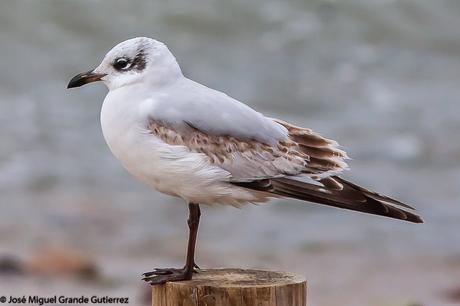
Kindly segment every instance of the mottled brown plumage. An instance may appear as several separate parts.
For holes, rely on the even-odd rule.
[[[232,136],[207,134],[189,125],[186,130],[177,131],[164,123],[152,120],[149,123],[148,129],[156,136],[171,145],[183,145],[192,151],[205,154],[211,162],[231,172],[236,180],[243,179],[273,177],[289,175],[308,174],[315,175],[319,177],[337,173],[348,167],[344,161],[347,157],[345,152],[337,148],[337,142],[324,138],[308,129],[299,128],[282,121],[273,119],[288,129],[289,133],[289,138],[279,142],[275,147],[252,139],[238,139]],[[240,170],[236,171],[232,165],[234,161],[245,162],[247,167],[260,169],[249,174]],[[241,168],[240,163],[237,168]]]
[[[298,127],[277,119],[272,120],[288,129],[288,138],[273,146],[251,139],[238,139],[232,136],[207,134],[189,124],[186,130],[177,131],[164,123],[151,120],[148,127],[150,132],[168,144],[184,146],[191,151],[205,154],[211,163],[218,165],[232,174],[232,184],[248,189],[269,194],[276,197],[288,197],[346,209],[385,216],[419,223],[423,220],[412,212],[413,208],[396,200],[378,194],[351,183],[335,175],[348,168],[344,160],[348,158],[347,154],[342,150],[338,148],[338,144],[334,141],[323,137],[309,129]],[[237,168],[233,163],[238,163]]]

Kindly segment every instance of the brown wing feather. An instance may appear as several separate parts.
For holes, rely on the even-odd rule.
[[[153,120],[149,122],[148,130],[168,144],[185,146],[194,152],[203,153],[208,156],[210,162],[217,165],[230,172],[235,180],[244,180],[248,181],[256,179],[304,174],[319,177],[326,177],[332,174],[337,174],[348,167],[344,161],[347,157],[346,153],[338,148],[336,142],[325,138],[313,132],[309,129],[297,127],[280,120],[273,119],[288,130],[288,138],[273,146],[253,140],[241,139],[226,135],[209,135],[188,124],[189,129],[178,131],[166,124]]]
[[[323,177],[333,174],[336,174],[348,168],[348,166],[345,161],[348,157],[345,151],[338,148],[338,144],[336,141],[325,138],[309,129],[296,126],[278,119],[272,119],[276,122],[284,126],[288,130],[290,139],[296,143],[299,151],[311,157],[304,173],[311,173]]]
[[[336,176],[332,176],[313,183],[304,182],[294,178],[277,178],[269,180],[264,180],[247,183],[235,183],[239,186],[265,192],[284,197],[293,198],[335,207],[388,217],[416,223],[423,223],[421,217],[416,214],[410,206],[393,199],[378,194],[365,189]]]
[[[224,135],[213,135],[207,134],[189,125],[188,129],[179,131],[161,122],[151,120],[147,128],[150,132],[165,142],[171,145],[178,145],[187,147],[192,152],[203,153],[208,159],[210,163],[218,166],[230,172],[232,176],[232,180],[247,181],[268,177],[276,177],[290,175],[296,175],[305,171],[309,159],[308,155],[297,150],[297,144],[289,139],[282,141],[273,146],[253,140],[243,139],[238,139],[232,136]]]

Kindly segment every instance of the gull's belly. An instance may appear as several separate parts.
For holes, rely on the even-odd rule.
[[[170,187],[170,180],[175,174],[167,171],[165,161],[166,156],[160,153],[162,144],[158,140],[153,137],[147,141],[143,136],[130,129],[125,129],[115,136],[110,132],[104,132],[104,136],[109,147],[112,152],[128,172],[144,183],[162,192],[172,195],[179,196],[177,192]]]
[[[200,153],[191,152],[184,146],[173,146],[165,143],[138,125],[131,122],[119,121],[114,122],[105,118],[101,120],[104,137],[111,151],[129,173],[147,185],[163,193],[183,198],[187,201],[208,204],[233,201],[226,199],[233,193],[235,188],[228,184],[229,173],[224,170],[210,164],[208,158]]]
[[[163,143],[153,135],[149,134],[145,127],[147,124],[140,115],[138,108],[126,101],[124,96],[118,97],[109,93],[105,100],[101,110],[101,126],[105,140],[111,151],[129,173],[148,185],[160,191],[171,195],[180,196],[178,191],[170,187],[170,181],[176,174],[172,171],[168,171],[168,155],[167,144]]]
[[[111,151],[129,173],[149,186],[163,193],[182,198],[187,201],[204,204],[211,204],[218,203],[239,206],[247,202],[259,202],[267,200],[267,196],[229,184],[231,173],[211,163],[209,159],[205,154],[191,151],[185,146],[167,144],[148,131],[148,116],[142,111],[142,105],[133,105],[121,98],[114,99],[109,93],[104,102],[101,112],[101,124],[104,137]]]
[[[185,148],[178,146],[171,146],[144,130],[130,126],[132,127],[114,128],[103,128],[103,133],[107,143],[112,152],[115,156],[122,164],[127,171],[141,181],[159,191],[167,194],[184,198],[189,198],[192,192],[198,188],[199,183],[203,178],[198,176],[194,168],[196,164],[203,164],[202,157],[192,153],[187,152]]]

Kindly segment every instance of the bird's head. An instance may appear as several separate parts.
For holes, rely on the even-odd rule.
[[[150,38],[142,37],[137,37],[120,43],[111,49],[105,56],[99,66],[92,70],[77,75],[69,81],[68,88],[79,87],[97,81],[103,81],[110,90],[137,83],[147,82],[160,84],[169,82],[182,75],[181,71],[175,58],[165,44]]]

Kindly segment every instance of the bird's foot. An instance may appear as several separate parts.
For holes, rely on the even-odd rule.
[[[150,272],[143,273],[143,278],[141,279],[153,285],[162,284],[168,282],[180,281],[187,280],[191,280],[193,273],[198,273],[198,266],[194,263],[194,267],[190,269],[186,267],[178,269],[179,268],[157,268]]]

